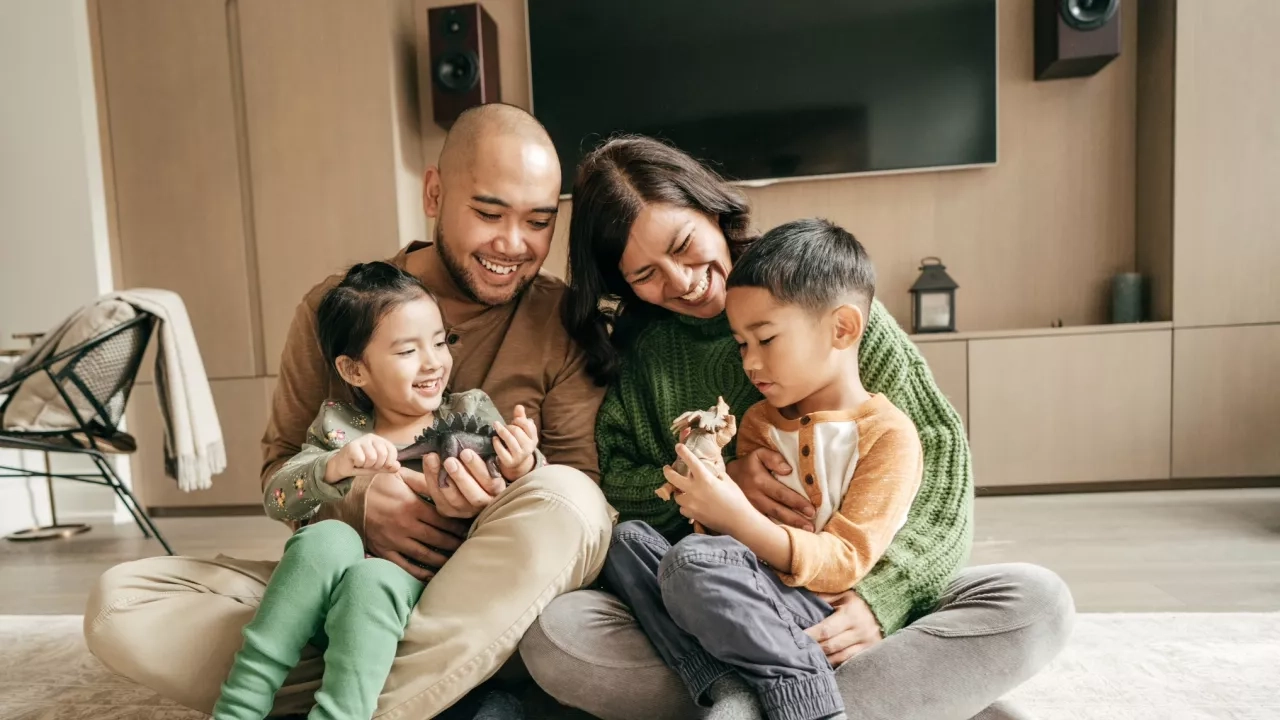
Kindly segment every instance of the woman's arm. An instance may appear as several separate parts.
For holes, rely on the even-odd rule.
[[[885,637],[930,611],[953,576],[966,562],[972,541],[972,510],[973,484],[969,450],[961,419],[940,390],[920,353],[878,300],[873,305],[859,355],[860,370],[866,390],[883,394],[913,421],[924,453],[922,481],[905,525],[900,529],[880,560],[855,589],[871,608]]]

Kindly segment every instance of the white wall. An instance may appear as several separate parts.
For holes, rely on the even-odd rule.
[[[75,309],[111,288],[112,283],[86,0],[0,0],[0,347],[19,347],[11,333],[46,330]],[[0,479],[0,533],[33,524],[33,506],[39,522],[47,522],[44,481],[31,481],[29,491],[18,480]],[[62,481],[56,486],[59,519],[104,520],[116,514],[115,498],[108,489]],[[16,453],[0,454],[0,465],[13,463]],[[54,468],[66,471],[74,466],[55,459]],[[27,453],[27,462],[40,466],[39,455]]]

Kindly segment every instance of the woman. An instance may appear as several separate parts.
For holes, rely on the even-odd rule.
[[[668,423],[683,411],[711,406],[722,395],[738,417],[761,397],[747,379],[724,315],[725,281],[734,259],[754,240],[746,196],[688,155],[648,137],[623,137],[604,144],[583,160],[575,185],[570,234],[571,284],[562,319],[588,356],[588,371],[609,390],[596,424],[603,490],[623,519],[644,519],[673,540],[689,530],[676,508],[652,493],[665,481],[660,468],[676,459]],[[959,417],[941,394],[920,355],[878,300],[873,305],[859,355],[866,390],[884,394],[916,423],[925,453],[925,477],[909,517],[879,564],[852,590],[827,598],[837,612],[807,632],[818,640],[834,665],[850,718],[970,718],[1040,669],[1065,643],[1073,611],[1069,592],[1057,576],[1042,568],[1018,564],[962,569],[972,536],[972,481],[967,444]],[[555,698],[604,718],[696,718],[698,710],[660,659],[624,605],[600,590],[563,595],[547,608],[522,643],[521,653],[534,678]],[[781,456],[762,449],[729,464],[729,473],[759,510],[781,522],[804,528],[813,510],[807,499],[783,486],[771,473],[790,473]]]

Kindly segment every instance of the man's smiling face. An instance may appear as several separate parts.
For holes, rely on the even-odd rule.
[[[459,162],[446,164],[434,180],[440,184],[433,203],[432,188],[427,189],[426,212],[437,219],[435,241],[444,262],[459,287],[476,301],[490,306],[510,302],[531,283],[548,255],[554,229],[561,178],[559,161],[551,144],[516,134],[497,134],[483,138]]]

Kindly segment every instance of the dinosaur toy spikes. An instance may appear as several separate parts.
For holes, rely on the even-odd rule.
[[[694,455],[720,473],[726,469],[721,450],[736,435],[736,418],[730,413],[727,403],[720,397],[711,409],[689,411],[676,418],[671,425],[671,432],[692,451]],[[665,483],[654,492],[665,501],[679,491],[670,483]],[[689,469],[684,461],[678,458],[670,467],[681,475],[688,476]],[[702,526],[694,521],[695,532],[703,532]]]
[[[417,436],[414,443],[400,451],[397,458],[400,462],[419,461],[426,455],[434,453],[440,457],[441,463],[438,481],[440,487],[448,487],[449,478],[442,465],[445,459],[458,456],[464,449],[471,449],[485,461],[491,475],[498,477],[497,455],[492,442],[497,433],[492,427],[477,416],[469,413],[454,413],[445,418],[437,417],[431,427],[424,429],[421,435]]]

